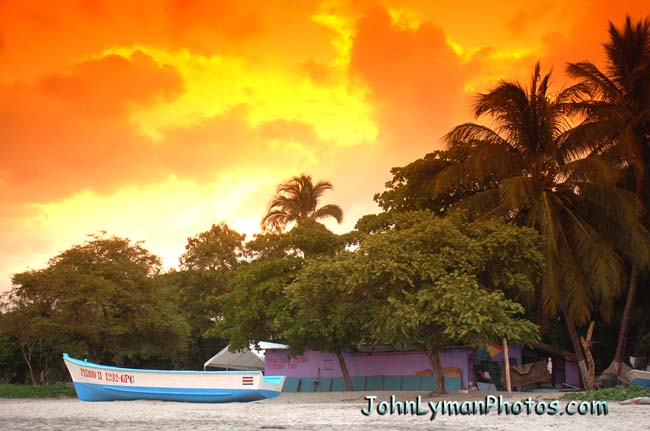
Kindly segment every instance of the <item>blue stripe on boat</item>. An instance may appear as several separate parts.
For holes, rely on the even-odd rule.
[[[279,396],[279,392],[275,391],[254,389],[219,389],[209,388],[205,389],[189,388],[173,388],[139,387],[97,384],[75,382],[74,385],[79,399],[86,401],[103,401],[149,399],[158,400],[207,403],[222,402],[246,402]]]
[[[263,380],[267,383],[276,385],[280,384],[283,378],[285,378],[285,376],[263,376]]]
[[[644,387],[650,387],[650,380],[637,378],[638,379],[633,379],[631,383],[632,385]]]

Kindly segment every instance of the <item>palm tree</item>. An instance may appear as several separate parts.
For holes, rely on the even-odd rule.
[[[603,73],[594,65],[587,61],[569,64],[567,70],[570,75],[581,80],[579,84],[583,88],[582,99],[575,104],[592,120],[585,128],[585,134],[589,136],[593,150],[601,152],[621,161],[625,169],[632,178],[631,186],[645,210],[645,225],[650,226],[648,217],[650,206],[650,19],[633,23],[628,15],[624,26],[620,29],[610,22],[609,27],[609,42],[604,45],[607,57],[607,73]],[[618,375],[625,348],[630,320],[630,315],[637,290],[640,267],[633,262],[630,274],[626,301],[622,317],[612,371]]]
[[[295,176],[286,182],[278,185],[276,194],[271,201],[269,208],[261,223],[263,229],[284,229],[291,221],[300,224],[308,220],[318,220],[330,217],[334,218],[338,223],[342,223],[343,215],[342,209],[337,205],[330,204],[318,207],[319,200],[326,191],[334,189],[329,181],[319,181],[314,186],[311,176],[303,174]]]
[[[643,231],[637,222],[640,210],[633,194],[617,187],[618,172],[615,166],[596,154],[590,154],[582,143],[584,137],[579,119],[571,117],[573,101],[582,88],[569,87],[552,97],[548,92],[550,72],[541,78],[539,62],[535,68],[530,86],[527,90],[519,82],[502,81],[489,92],[477,96],[474,108],[475,117],[487,115],[494,120],[495,129],[473,123],[458,125],[445,137],[450,145],[471,145],[474,149],[466,160],[442,171],[434,182],[435,192],[467,187],[473,184],[495,184],[490,188],[463,199],[460,204],[469,209],[471,214],[485,216],[501,216],[516,223],[536,228],[545,240],[543,245],[546,267],[538,295],[545,315],[552,316],[561,311],[565,320],[584,380],[586,376],[586,365],[575,326],[587,322],[593,310],[598,309],[605,318],[610,318],[613,300],[621,290],[625,277],[624,264],[614,248],[623,250],[631,255],[643,236],[633,237]]]

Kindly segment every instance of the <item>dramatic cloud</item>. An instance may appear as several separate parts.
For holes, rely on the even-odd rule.
[[[252,235],[278,182],[301,172],[332,181],[336,187],[326,198],[344,207],[345,223],[332,229],[349,230],[359,216],[376,210],[371,198],[389,178],[389,171],[441,146],[440,138],[457,123],[472,120],[469,101],[476,92],[485,91],[501,79],[528,81],[534,63],[540,59],[545,70],[554,69],[553,89],[566,84],[565,63],[587,58],[601,65],[609,20],[620,26],[627,12],[637,19],[650,14],[645,2],[626,0],[613,3],[604,0],[560,2],[519,0],[432,2],[413,0],[330,0],[250,2],[225,0],[67,0],[52,2],[0,1],[0,229],[4,234],[0,258],[0,291],[8,286],[10,273],[45,264],[51,256],[100,229],[142,240],[173,266],[187,238],[221,220]]]
[[[143,107],[165,100],[171,100],[183,91],[182,80],[172,67],[159,65],[146,55],[137,52],[129,58],[112,55],[81,63],[70,72],[48,76],[31,83],[16,82],[0,86],[0,140],[3,144],[3,155],[0,159],[0,197],[4,200],[39,201],[63,197],[85,188],[106,191],[130,181],[150,179],[152,142],[140,136],[128,120],[128,108],[137,105]]]
[[[461,59],[446,42],[444,31],[432,22],[423,22],[414,29],[400,27],[393,23],[388,12],[381,7],[373,7],[357,22],[356,35],[352,49],[350,70],[369,86],[379,114],[382,137],[391,148],[397,148],[411,156],[434,149],[454,118],[466,104],[463,94],[464,84],[468,74]]]
[[[562,11],[571,18],[567,27],[566,31],[557,31],[550,26],[542,35],[543,45],[543,57],[546,63],[553,66],[561,73],[564,69],[567,62],[575,62],[589,60],[602,67],[604,63],[604,51],[602,45],[609,39],[608,30],[610,21],[619,28],[624,24],[626,15],[631,15],[635,20],[650,16],[650,7],[647,3],[634,0],[622,0],[615,3],[604,0],[578,2],[570,6],[566,4]]]

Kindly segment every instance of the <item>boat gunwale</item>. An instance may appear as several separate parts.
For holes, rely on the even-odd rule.
[[[214,375],[225,374],[235,374],[254,375],[258,375],[263,378],[267,377],[260,371],[234,370],[230,371],[212,371],[190,370],[157,370],[145,369],[125,368],[99,364],[70,357],[67,353],[63,353],[63,359],[68,361],[76,365],[84,367],[91,367],[116,371],[141,372],[145,373],[184,374]],[[277,376],[269,376],[273,378]]]

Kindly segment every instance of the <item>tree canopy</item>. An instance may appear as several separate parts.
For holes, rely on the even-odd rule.
[[[84,243],[74,246],[51,259],[47,268],[18,274],[13,277],[13,288],[8,299],[9,311],[3,320],[17,322],[11,333],[20,339],[24,337],[45,340],[54,348],[68,347],[94,361],[122,362],[126,359],[145,358],[156,356],[172,356],[185,350],[189,327],[179,312],[173,297],[173,289],[160,278],[160,259],[150,253],[138,243],[133,243],[127,239],[102,235],[94,235]]]
[[[542,257],[537,245],[539,238],[534,230],[506,224],[493,219],[470,223],[459,215],[440,218],[427,211],[378,215],[370,231],[360,230],[341,239],[329,232],[332,247],[314,250],[312,238],[329,238],[321,225],[298,225],[289,233],[261,235],[249,245],[256,250],[256,257],[238,269],[233,289],[219,300],[223,312],[218,324],[234,350],[265,339],[281,340],[290,344],[294,350],[316,349],[336,352],[349,389],[351,382],[342,353],[363,343],[391,343],[400,347],[434,349],[451,344],[467,344],[480,345],[507,334],[515,341],[530,342],[536,339],[536,326],[521,317],[522,306],[505,296],[522,300],[533,298],[534,286],[541,273]],[[342,247],[345,240],[350,248]]]
[[[493,187],[495,183],[487,176],[479,181],[470,181],[460,182],[454,187],[448,187],[442,192],[435,193],[435,180],[440,173],[451,166],[461,163],[466,160],[474,149],[475,145],[471,143],[467,145],[455,145],[447,149],[435,151],[426,155],[422,158],[414,161],[403,167],[395,167],[391,169],[392,179],[385,184],[386,190],[374,195],[374,199],[384,211],[406,211],[429,210],[438,215],[442,215],[469,196]]]
[[[180,258],[180,266],[181,270],[188,270],[206,272],[224,272],[237,265],[239,259],[243,257],[243,243],[245,239],[245,235],[239,233],[228,227],[225,223],[215,225],[213,224],[209,230],[188,238],[185,248],[185,252]]]
[[[224,336],[234,350],[243,348],[263,340],[278,339],[285,337],[283,333],[286,321],[284,314],[288,312],[289,299],[284,289],[292,283],[303,266],[307,257],[312,258],[332,255],[343,248],[342,241],[322,225],[314,221],[305,221],[287,232],[262,234],[246,244],[244,251],[247,259],[234,271],[232,289],[225,294],[212,299],[216,307],[221,311],[213,331]]]
[[[505,296],[504,290],[514,298],[530,298],[541,273],[542,256],[536,244],[539,238],[535,231],[492,220],[471,223],[459,216],[440,218],[427,211],[390,213],[377,217],[382,221],[370,232],[358,231],[353,237],[351,248],[331,256],[308,259],[285,290],[288,299],[285,305],[283,339],[299,349],[324,349],[336,353],[349,386],[349,376],[341,353],[347,348],[356,347],[363,343],[389,343],[398,347],[428,350],[431,358],[437,358],[437,349],[445,345],[462,344],[480,345],[508,334],[514,341],[531,342],[537,339],[537,327],[522,317],[523,307]],[[439,381],[442,386],[442,373],[438,371]]]
[[[191,327],[187,352],[182,363],[185,367],[201,368],[207,358],[214,354],[215,349],[223,348],[227,343],[222,337],[209,331],[214,325],[214,318],[220,314],[219,308],[212,299],[228,292],[233,285],[233,274],[236,268],[244,258],[244,235],[237,232],[224,223],[212,225],[210,229],[188,238],[184,253],[179,260],[179,270],[165,275],[176,288],[177,302],[182,313]]]

